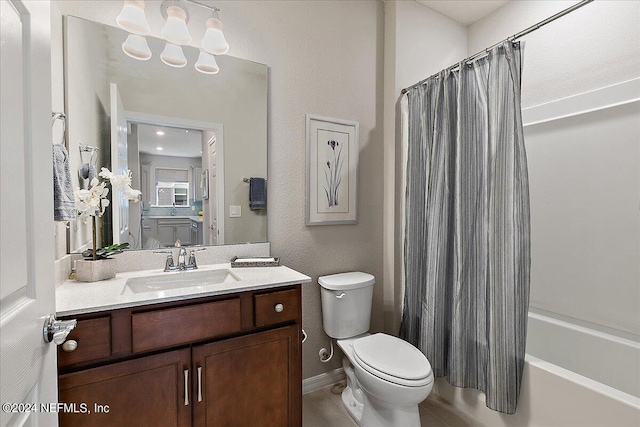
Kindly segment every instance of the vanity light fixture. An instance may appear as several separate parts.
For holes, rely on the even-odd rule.
[[[208,19],[205,23],[207,29],[201,43],[201,47],[207,52],[214,55],[223,55],[227,53],[229,49],[229,46],[223,34],[223,24],[219,17],[219,9],[215,9],[212,17]]]
[[[187,60],[184,54],[181,46],[168,42],[167,41],[165,48],[160,57],[163,63],[172,67],[180,68],[186,66]]]
[[[151,58],[152,54],[149,48],[145,37],[140,35],[130,34],[122,45],[122,49],[125,54],[135,59],[140,60],[147,60]]]
[[[161,35],[167,42],[160,58],[168,66],[180,68],[186,66],[187,60],[181,46],[189,44],[193,41],[188,29],[189,15],[187,8],[188,4],[204,8],[213,13],[205,22],[206,27],[205,34],[200,44],[201,46],[199,57],[195,65],[196,70],[205,74],[216,74],[220,71],[214,55],[225,55],[230,49],[223,32],[223,24],[219,15],[220,9],[216,7],[207,5],[195,0],[166,0],[160,5],[161,13],[165,20],[165,24],[161,31]],[[129,36],[122,46],[123,51],[130,57],[141,60],[148,60],[152,55],[144,36],[152,32],[144,13],[145,5],[145,0],[125,0],[123,8],[116,20],[119,26],[129,32]]]
[[[122,28],[130,33],[138,35],[148,35],[151,33],[151,29],[144,12],[145,6],[145,0],[125,0],[123,8],[121,12],[116,19],[117,24]]]
[[[200,52],[199,57],[195,65],[195,69],[200,72],[206,74],[217,74],[219,71],[219,67],[215,59],[214,55],[208,53],[201,49]]]
[[[166,20],[165,25],[161,31],[161,34],[165,40],[173,44],[180,45],[185,45],[190,43],[192,39],[187,26],[188,19],[188,15],[186,10],[178,5],[175,5],[176,1],[171,1],[169,2],[164,2],[161,7],[162,13]]]

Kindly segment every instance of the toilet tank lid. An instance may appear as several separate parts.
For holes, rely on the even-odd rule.
[[[360,272],[349,272],[330,275],[319,277],[318,282],[323,288],[331,290],[345,290],[362,288],[373,285],[375,282],[375,277],[371,274]]]

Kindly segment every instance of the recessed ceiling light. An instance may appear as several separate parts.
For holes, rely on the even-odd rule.
[[[166,133],[163,131],[157,131],[156,134],[160,136],[164,135]]]
[[[189,130],[185,130],[185,133],[189,133]]]
[[[159,151],[162,151],[163,149],[163,147],[159,146],[158,146],[155,148]]]

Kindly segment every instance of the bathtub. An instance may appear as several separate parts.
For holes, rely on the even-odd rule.
[[[528,319],[527,354],[586,377],[640,399],[640,343],[608,333],[597,330],[554,317],[551,313],[545,314],[531,310]]]
[[[640,427],[640,344],[632,340],[616,336],[535,312],[529,312],[527,348],[521,392],[516,413],[512,415],[501,414],[486,408],[484,394],[477,390],[452,387],[444,378],[438,378],[433,391],[457,407],[471,418],[487,426],[496,427],[527,426],[531,427],[554,426],[560,427],[579,426],[607,427],[628,426]]]

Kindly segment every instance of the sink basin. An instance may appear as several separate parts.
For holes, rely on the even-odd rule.
[[[217,270],[174,272],[151,276],[131,278],[126,281],[124,292],[129,290],[135,293],[155,292],[189,287],[238,282],[240,279],[227,269],[219,269]]]

